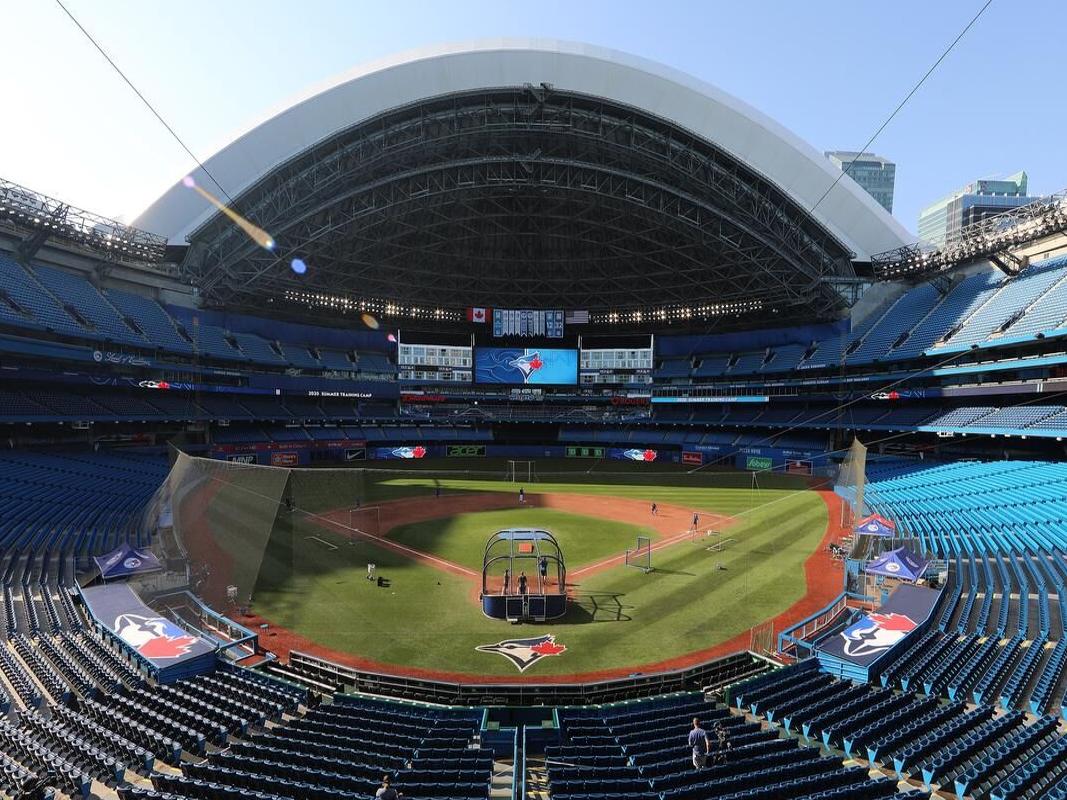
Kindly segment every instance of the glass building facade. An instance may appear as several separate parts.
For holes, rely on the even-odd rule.
[[[886,210],[892,214],[895,179],[895,163],[873,153],[846,151],[829,151],[824,154],[837,167],[851,177]]]
[[[1003,179],[980,179],[969,184],[923,209],[920,213],[918,224],[919,239],[939,247],[960,233],[962,229],[985,218],[1028,203],[1035,200],[1027,195],[1027,176],[1024,171]]]

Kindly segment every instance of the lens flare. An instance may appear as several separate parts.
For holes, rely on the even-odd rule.
[[[183,185],[194,190],[225,215],[239,227],[259,246],[269,251],[274,251],[275,243],[273,239],[268,233],[241,216],[224,204],[211,194],[196,184],[192,176],[186,176],[182,181]]]
[[[379,323],[377,319],[373,316],[368,313],[364,313],[361,315],[361,319],[365,325],[369,328],[376,331],[379,327]]]
[[[294,258],[291,262],[291,268],[293,272],[299,275],[304,275],[307,271],[307,265],[302,259]]]

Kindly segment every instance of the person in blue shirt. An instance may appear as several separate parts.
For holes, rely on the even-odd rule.
[[[694,718],[692,722],[693,728],[690,732],[688,738],[688,744],[692,751],[692,761],[694,768],[698,770],[706,766],[707,756],[710,749],[710,744],[707,733],[701,726],[699,718]]]

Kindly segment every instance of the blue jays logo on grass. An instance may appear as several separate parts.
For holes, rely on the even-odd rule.
[[[143,656],[150,659],[169,659],[181,657],[188,653],[197,640],[176,625],[162,617],[152,618],[125,612],[116,618],[113,627],[118,637]]]
[[[491,645],[483,645],[475,648],[478,652],[496,653],[506,658],[513,663],[520,672],[524,672],[527,668],[543,658],[562,654],[567,649],[565,645],[557,644],[553,633],[537,637],[505,640]]]
[[[896,612],[884,613],[875,612],[866,616],[846,629],[840,634],[844,641],[843,651],[847,656],[861,657],[883,652],[892,647],[916,627],[916,622],[907,616]]]
[[[538,351],[532,351],[519,356],[508,361],[508,366],[518,370],[523,375],[524,381],[529,381],[531,375],[544,366],[544,363]]]

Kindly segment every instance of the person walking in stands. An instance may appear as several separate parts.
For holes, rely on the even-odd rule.
[[[657,503],[653,502],[652,501],[651,508],[651,515],[653,516],[657,516],[658,514],[658,510]]]
[[[519,492],[519,501],[520,505],[525,503],[525,495],[524,488],[520,487]]]
[[[501,594],[506,595],[509,593],[511,576],[511,572],[510,568],[505,568],[503,576],[503,586]]]
[[[520,595],[524,595],[527,594],[528,585],[528,581],[524,571],[519,574],[520,575],[518,579],[518,587]]]
[[[390,780],[389,775],[384,775],[382,779],[382,786],[376,792],[375,796],[376,800],[399,800],[403,795],[390,785]]]
[[[701,726],[699,718],[694,718],[692,721],[693,728],[690,732],[688,738],[688,744],[692,750],[692,762],[695,770],[699,770],[705,767],[708,753],[710,749],[710,744],[707,733]]]

